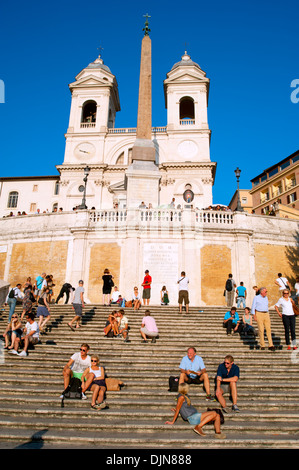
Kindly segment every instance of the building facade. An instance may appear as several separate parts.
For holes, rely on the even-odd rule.
[[[299,205],[299,151],[297,151],[274,165],[268,168],[251,180],[252,186],[250,193],[252,197],[252,206],[256,214],[267,214],[279,212],[286,217],[298,217]]]
[[[152,128],[150,136],[155,150],[155,162],[158,178],[157,193],[139,192],[134,207],[127,202],[127,180],[136,176],[142,181],[139,170],[132,167],[134,145],[136,138],[136,128],[115,129],[115,117],[120,108],[117,79],[99,57],[81,71],[70,85],[72,97],[63,163],[57,166],[58,176],[34,178],[1,178],[0,233],[0,276],[12,285],[45,272],[54,276],[56,296],[64,281],[77,287],[78,279],[84,279],[85,295],[89,302],[101,302],[102,276],[105,268],[109,268],[121,293],[129,300],[135,284],[141,289],[145,269],[149,270],[153,279],[151,304],[159,304],[161,287],[165,284],[169,292],[170,305],[177,305],[178,279],[183,269],[189,278],[190,300],[193,305],[224,305],[223,291],[228,274],[232,273],[237,283],[243,281],[248,290],[249,305],[254,295],[253,285],[267,285],[271,301],[276,300],[278,294],[274,282],[277,273],[282,272],[292,280],[294,276],[293,259],[297,246],[297,221],[237,212],[206,210],[212,203],[212,189],[217,164],[210,160],[210,131],[207,117],[209,81],[204,71],[185,53],[167,74],[164,85],[167,122],[165,126]],[[260,175],[253,186],[259,193],[264,191],[264,176]],[[292,186],[290,194],[296,191],[297,169],[293,180],[289,175]],[[12,212],[16,214],[24,211],[28,214],[17,217],[6,217]],[[78,209],[84,198],[86,209]],[[83,182],[85,167],[89,173]],[[292,166],[297,163],[293,155]],[[260,206],[269,201],[258,202]]]

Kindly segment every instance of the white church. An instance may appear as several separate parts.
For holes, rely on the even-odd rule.
[[[82,203],[85,176],[84,169],[87,168],[88,176],[86,187],[86,207],[96,209],[123,208],[127,207],[125,180],[125,173],[132,161],[132,148],[136,138],[136,128],[115,128],[116,113],[120,111],[120,100],[117,79],[99,56],[77,75],[74,82],[69,85],[72,97],[69,121],[66,136],[65,151],[63,163],[56,166],[60,176],[52,176],[17,178],[1,178],[0,217],[19,213],[34,214],[38,211],[52,211],[61,208],[65,211],[70,211]],[[210,161],[210,132],[207,113],[209,89],[209,80],[203,70],[185,53],[179,62],[175,63],[164,82],[165,104],[167,111],[167,125],[152,128],[152,138],[155,148],[155,161],[160,173],[158,206],[168,206],[175,197],[175,207],[179,206],[183,207],[191,198],[193,207],[204,208],[212,204],[212,188],[215,176],[216,163]],[[142,200],[136,200],[136,204],[154,205],[150,194],[144,194]],[[184,200],[185,190],[189,199]]]
[[[270,301],[276,301],[277,293],[272,278],[280,271],[290,278],[293,274],[290,255],[297,245],[296,237],[297,221],[240,212],[209,210],[217,163],[210,160],[210,143],[211,133],[208,122],[209,79],[200,67],[186,52],[165,76],[164,91],[167,121],[164,126],[151,128],[151,45],[149,35],[144,35],[141,51],[146,46],[147,54],[141,53],[138,116],[136,128],[115,128],[115,118],[120,109],[119,91],[116,78],[100,57],[83,69],[69,86],[72,98],[63,163],[56,166],[59,173],[55,176],[0,178],[0,277],[12,285],[45,272],[53,275],[58,289],[66,281],[77,287],[78,280],[83,278],[86,298],[91,302],[101,302],[102,276],[105,268],[109,268],[122,295],[129,301],[134,285],[141,287],[145,270],[149,270],[153,280],[151,304],[159,304],[161,287],[167,285],[171,305],[177,305],[177,284],[181,271],[185,271],[190,280],[189,288],[191,306],[224,305],[223,291],[228,274],[232,273],[237,285],[241,280],[247,288],[249,306],[254,295],[252,285],[267,285]]]

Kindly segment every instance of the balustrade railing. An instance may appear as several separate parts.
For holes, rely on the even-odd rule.
[[[112,209],[94,210],[89,212],[89,220],[91,224],[102,225],[100,224],[111,225],[115,224],[124,225],[127,223],[136,223],[142,226],[149,226],[151,223],[154,228],[157,224],[164,225],[177,225],[186,226],[193,225],[195,228],[206,225],[232,225],[234,222],[233,212],[223,211],[171,209],[172,208],[139,209]]]

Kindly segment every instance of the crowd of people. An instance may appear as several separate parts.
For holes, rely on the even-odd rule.
[[[240,412],[237,402],[237,385],[240,375],[240,371],[231,355],[227,355],[219,366],[214,378],[214,394],[210,381],[210,377],[202,358],[198,356],[194,347],[189,347],[179,366],[177,405],[172,410],[174,414],[171,421],[165,421],[169,425],[173,425],[179,416],[193,426],[193,431],[202,436],[206,436],[202,429],[207,423],[213,423],[216,438],[225,438],[220,425],[224,421],[223,414],[229,413],[224,395],[229,392],[233,412]],[[69,302],[70,296],[74,315],[68,324],[71,331],[80,328],[85,303],[84,296],[84,281],[80,280],[76,288],[68,283],[63,284],[55,302],[53,289],[55,285],[52,275],[43,273],[32,282],[30,276],[23,285],[19,283],[8,291],[6,303],[9,307],[8,324],[3,334],[6,350],[20,357],[26,357],[30,346],[36,345],[39,341],[39,335],[46,331],[48,322],[51,317],[51,305],[65,296],[65,303]],[[106,268],[103,274],[102,300],[104,305],[114,307],[109,314],[103,330],[104,338],[118,338],[130,344],[130,327],[128,318],[123,307],[129,306],[138,311],[143,304],[146,308],[140,322],[140,335],[142,343],[155,343],[159,336],[158,326],[149,309],[152,279],[148,270],[145,270],[144,278],[141,284],[143,291],[141,295],[137,286],[133,288],[131,299],[127,302],[114,284],[113,275]],[[225,284],[224,296],[229,310],[224,314],[223,325],[228,335],[241,333],[259,338],[260,349],[265,349],[264,329],[268,342],[268,350],[275,351],[272,338],[267,288],[254,286],[255,295],[250,309],[247,303],[247,289],[241,281],[238,286],[230,273]],[[83,342],[79,352],[74,353],[62,370],[64,390],[69,387],[72,378],[80,379],[82,398],[86,400],[86,392],[91,391],[91,409],[102,410],[108,406],[105,400],[107,388],[105,368],[101,365],[98,355],[89,355],[89,345]],[[288,351],[297,349],[296,341],[294,304],[298,304],[299,292],[299,278],[295,279],[295,296],[291,297],[291,286],[287,278],[280,273],[274,282],[279,291],[279,298],[274,307],[277,313],[282,320],[285,334],[285,341]],[[218,401],[220,408],[209,409],[205,411],[199,411],[190,404],[189,389],[191,384],[202,384],[208,402]],[[183,270],[178,281],[178,295],[179,313],[182,313],[182,307],[184,303],[187,315],[189,312],[189,294],[188,289],[189,279]],[[162,305],[169,305],[169,298],[167,288],[163,286],[160,293]],[[18,300],[22,305],[21,316],[14,311]],[[244,310],[242,314],[236,311],[242,307]],[[257,331],[253,324],[254,320],[257,325]]]
[[[231,309],[224,314],[223,327],[226,328],[228,335],[242,332],[246,335],[251,334],[259,337],[260,349],[265,350],[265,341],[264,336],[265,330],[267,338],[269,350],[275,351],[275,347],[273,343],[271,328],[271,321],[269,311],[269,301],[267,295],[268,292],[266,287],[253,286],[255,294],[251,307],[246,306],[247,290],[242,281],[238,287],[231,274],[229,274],[225,286],[224,294],[226,299],[227,305]],[[294,286],[294,296],[291,295],[292,289],[289,280],[280,273],[273,283],[278,287],[278,294],[279,298],[274,307],[277,313],[282,320],[284,329],[287,350],[297,350],[295,326],[296,322],[296,315],[295,311],[298,304],[299,296],[299,277],[297,277]],[[241,304],[244,309],[244,313],[241,319],[237,311]],[[253,321],[257,322],[258,334],[253,326]],[[237,308],[233,306],[234,300],[237,304]]]

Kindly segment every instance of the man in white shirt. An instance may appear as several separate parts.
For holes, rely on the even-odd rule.
[[[23,294],[20,289],[21,289],[21,285],[19,282],[14,288],[10,289],[5,302],[9,307],[9,312],[8,323],[10,323],[12,315],[14,313],[18,297],[19,299],[23,299]]]
[[[189,313],[189,295],[188,288],[189,280],[184,271],[181,272],[181,277],[178,281],[179,287],[179,295],[178,299],[179,307],[179,313],[182,313],[182,306],[183,302],[185,303],[186,311],[186,313]]]
[[[38,324],[34,319],[34,314],[28,313],[26,316],[27,322],[23,331],[24,331],[24,335],[20,338],[17,337],[15,341],[15,347],[13,351],[17,351],[13,354],[17,354],[21,357],[25,357],[28,355],[27,351],[30,344],[34,345],[38,343],[39,341],[39,328]],[[23,351],[18,354],[17,352],[19,345],[21,339],[24,341],[24,346]]]
[[[68,362],[65,366],[63,370],[64,384],[64,390],[68,387],[71,378],[74,377],[81,379],[82,375],[86,368],[91,367],[91,358],[88,354],[89,348],[89,344],[83,343],[80,348],[80,352],[74,353],[71,357]]]
[[[119,296],[121,295],[119,291],[118,292],[118,287],[116,286],[115,285],[114,290],[111,295],[111,304],[117,304],[118,299],[119,301]]]
[[[278,273],[278,278],[275,280],[275,284],[279,287],[280,294],[283,289],[287,289],[286,288],[291,290],[291,288],[288,279],[286,277],[282,277],[282,273]]]

